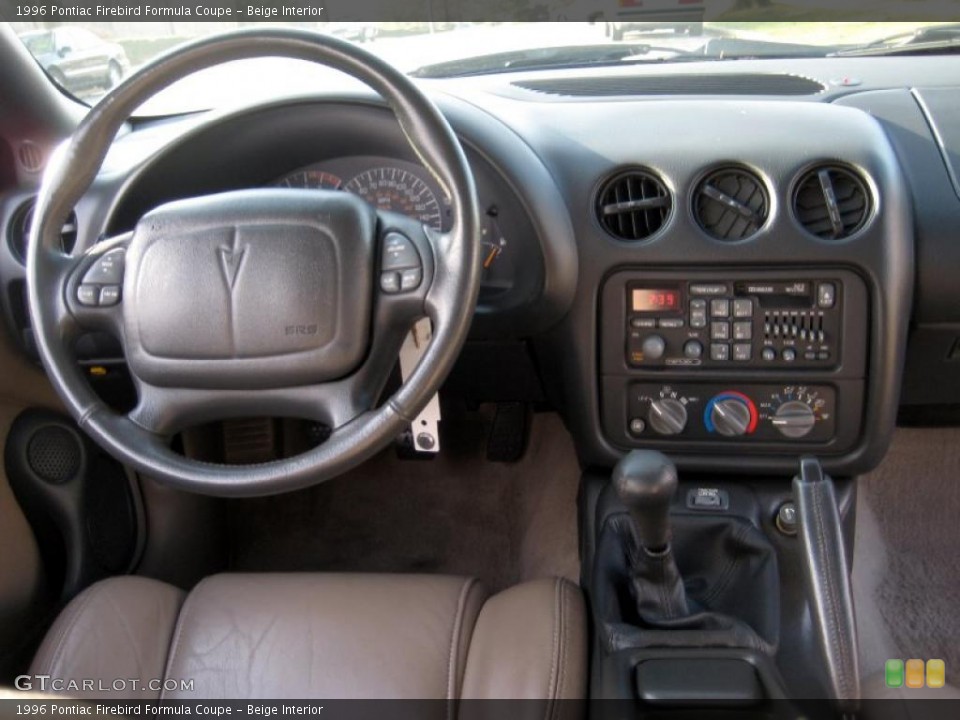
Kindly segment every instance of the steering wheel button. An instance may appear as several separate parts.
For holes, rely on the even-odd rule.
[[[422,267],[420,257],[411,241],[407,237],[395,232],[385,235],[381,261],[382,271],[388,271]]]
[[[119,285],[110,285],[100,288],[99,306],[106,307],[117,305],[120,301],[121,295],[121,289]]]
[[[382,291],[389,294],[393,294],[400,291],[401,285],[400,273],[396,272],[383,272],[380,277],[380,287]]]
[[[77,290],[77,300],[81,305],[88,306],[98,306],[100,299],[100,291],[97,286],[88,284],[81,284]]]
[[[123,280],[125,252],[121,247],[108,252],[98,259],[86,272],[83,279],[84,283],[92,283],[108,285],[121,285]]]
[[[422,278],[422,269],[418,267],[403,270],[400,274],[400,289],[403,291],[407,291],[415,289],[420,285]]]

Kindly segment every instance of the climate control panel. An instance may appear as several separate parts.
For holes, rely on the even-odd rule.
[[[626,423],[629,436],[636,439],[662,439],[769,442],[802,441],[821,443],[829,441],[835,435],[837,404],[836,389],[829,385],[785,384],[757,384],[732,386],[709,383],[634,383],[629,388]]]

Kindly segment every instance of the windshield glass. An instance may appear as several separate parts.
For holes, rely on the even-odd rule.
[[[296,27],[312,29],[358,43],[406,72],[419,77],[450,77],[553,68],[700,61],[722,61],[753,57],[813,57],[840,54],[879,54],[908,51],[955,52],[960,41],[960,24],[925,22],[740,22],[733,20],[704,21],[701,13],[670,22],[636,22],[632,21],[472,23],[411,22],[367,23],[328,20],[294,23]],[[92,104],[126,75],[179,43],[257,23],[217,22],[46,22],[12,22],[15,31],[52,80],[81,101]],[[289,92],[297,93],[352,86],[352,82],[336,73],[304,62],[268,59],[232,63],[187,78],[157,96],[141,109],[141,114],[171,114],[209,108]]]

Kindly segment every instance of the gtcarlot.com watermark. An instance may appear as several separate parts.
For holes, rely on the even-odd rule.
[[[116,678],[112,680],[90,679],[59,678],[48,675],[21,675],[16,677],[14,684],[17,690],[25,691],[63,693],[81,692],[92,693],[127,693],[143,691],[158,692],[194,692],[194,679],[187,680],[170,678],[145,680],[138,678]]]

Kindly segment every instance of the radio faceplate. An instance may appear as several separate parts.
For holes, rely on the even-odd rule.
[[[719,446],[755,448],[757,452],[788,452],[801,447],[839,453],[854,445],[862,422],[869,309],[866,285],[858,275],[842,268],[765,270],[743,268],[723,270],[624,270],[611,275],[602,289],[600,313],[601,411],[606,436],[620,446],[676,447],[710,452]]]
[[[843,305],[844,281],[830,275],[810,280],[757,281],[746,279],[718,282],[685,281],[663,284],[646,281],[631,281],[626,286],[626,363],[633,367],[668,367],[677,369],[705,367],[831,367],[837,364],[840,354],[840,323]]]

